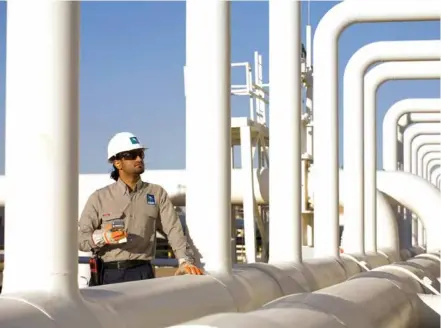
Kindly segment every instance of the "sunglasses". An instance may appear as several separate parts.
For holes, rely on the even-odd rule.
[[[141,159],[144,159],[145,156],[144,151],[140,150],[136,150],[134,151],[129,151],[117,154],[116,159],[121,160],[121,159],[128,160],[133,160],[137,159],[138,155]]]

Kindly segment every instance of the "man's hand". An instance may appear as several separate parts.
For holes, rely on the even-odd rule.
[[[201,269],[194,265],[188,262],[183,261],[179,266],[179,267],[175,273],[175,276],[182,275],[187,275],[185,274],[192,275],[204,275],[204,274],[201,270]]]
[[[112,224],[106,224],[102,229],[94,231],[92,238],[94,243],[99,247],[101,247],[107,244],[118,244],[122,243],[127,242],[127,232],[122,229],[115,229]]]

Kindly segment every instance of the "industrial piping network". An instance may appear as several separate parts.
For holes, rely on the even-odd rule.
[[[440,134],[436,136],[430,135],[421,135],[423,136],[416,137],[412,145],[412,156],[411,173],[419,176],[423,176],[423,171],[426,169],[423,165],[422,160],[429,149],[430,148],[435,146],[439,149],[441,142]],[[425,228],[422,223],[422,221],[414,217],[412,221],[412,245],[415,247],[422,246],[420,247],[425,248],[426,244],[425,239]],[[434,180],[430,179],[431,183],[434,184]],[[439,156],[438,159],[439,162]]]
[[[438,144],[436,148],[432,148],[432,150],[427,152],[425,156],[423,158],[423,166],[424,168],[422,177],[430,181],[430,176],[436,166],[437,165],[438,165],[440,149],[439,145]]]
[[[439,182],[440,177],[441,173],[441,163],[437,163],[439,164],[434,169],[431,176],[430,180],[432,183],[432,184],[436,185],[438,189],[440,189]]]
[[[403,169],[403,156],[402,147],[398,147],[402,144],[402,135],[409,124],[440,121],[441,99],[417,99],[406,99],[396,103],[387,111],[383,121],[383,169],[390,170]],[[417,167],[419,152],[423,144],[439,144],[441,139],[433,135],[422,135],[416,137],[412,146],[412,155],[411,172],[422,177],[421,168],[422,163]],[[425,246],[423,231],[424,233],[424,229],[421,220],[412,220],[412,246]],[[406,250],[409,246],[410,220],[399,220],[398,222],[400,233],[401,249]],[[400,140],[397,142],[396,138],[397,130],[397,123],[399,127]]]
[[[401,70],[401,63],[389,63],[383,64],[369,72],[363,82],[363,77],[368,67],[377,61],[408,60],[436,60],[439,56],[440,41],[415,41],[400,42],[376,42],[363,47],[352,56],[346,67],[344,77],[344,90],[351,90],[343,94],[344,112],[344,134],[353,136],[349,138],[344,138],[344,159],[346,175],[345,180],[345,189],[353,194],[354,187],[358,188],[355,197],[345,206],[345,214],[349,217],[357,219],[349,221],[345,229],[348,233],[344,235],[342,243],[345,250],[363,255],[365,251],[364,231],[365,227],[375,232],[377,223],[376,211],[371,209],[376,203],[376,121],[375,101],[377,88],[387,80],[400,74],[406,78],[415,78],[425,70],[412,71],[408,73]],[[372,252],[376,252],[376,234],[371,232],[372,239],[366,241],[367,249]],[[364,133],[365,128],[370,136],[372,132],[374,137],[366,138]],[[402,51],[407,46],[413,47],[411,52]],[[364,178],[368,184],[364,196]],[[365,214],[371,224],[365,226]],[[363,85],[366,85],[366,94],[363,99],[364,92]],[[366,143],[363,148],[363,140]],[[366,206],[362,205],[366,202]]]
[[[371,136],[373,132],[374,137],[369,138],[365,138],[365,175],[367,186],[365,213],[371,216],[370,221],[372,224],[371,230],[376,231],[376,211],[371,209],[371,205],[376,203],[376,165],[377,161],[376,152],[376,108],[375,110],[376,94],[379,86],[390,79],[432,79],[441,77],[441,67],[438,61],[415,61],[411,62],[390,62],[381,64],[374,68],[366,74],[364,81],[365,90],[364,105],[364,112],[366,118],[364,128],[368,131],[367,135]],[[416,58],[423,57],[428,60],[437,58],[435,54],[438,51],[433,48],[434,45],[438,50],[441,43],[432,41],[432,48],[429,47],[425,48],[427,56],[416,56]],[[375,239],[371,241],[371,245],[376,245]],[[357,135],[359,138],[364,136],[358,132]],[[407,168],[403,168],[405,172],[411,172]],[[433,230],[430,234],[437,234]],[[352,107],[345,107],[346,109]]]
[[[423,156],[422,161],[423,170],[422,171],[422,177],[430,181],[429,176],[430,176],[432,172],[434,167],[438,164],[439,159],[440,147],[439,145],[429,147],[425,147],[426,152]]]
[[[417,138],[425,135],[434,137],[439,136],[440,132],[440,115],[438,112],[438,117],[427,117],[425,123],[417,123],[412,125],[405,130],[403,134],[403,171],[408,172],[412,172],[412,164],[413,160],[412,159],[414,151],[413,150],[413,144],[419,139]],[[403,237],[410,243],[410,237],[412,233],[411,222],[414,222],[410,218],[410,213],[406,212],[408,222],[405,226],[406,228]],[[425,229],[427,234],[426,238],[431,238],[437,239],[437,234],[429,237],[430,233],[428,229]],[[424,178],[426,178],[425,174],[425,170],[423,169],[420,175]],[[428,166],[423,163],[421,163],[421,167],[426,167]],[[439,159],[440,157],[438,152],[435,156]],[[417,157],[418,163],[420,161]]]
[[[441,308],[439,289],[440,246],[435,233],[440,230],[441,194],[429,181],[410,173],[393,170],[376,171],[375,192],[377,202],[402,204],[424,221],[428,234],[426,252],[406,259],[395,253],[392,258],[375,245],[375,214],[372,214],[370,246],[375,253],[365,253],[363,226],[364,215],[363,190],[359,175],[344,199],[346,206],[357,198],[355,253],[340,255],[338,235],[339,219],[339,187],[337,103],[337,40],[344,28],[356,22],[439,20],[438,1],[409,0],[396,7],[375,1],[345,1],[334,6],[320,21],[314,37],[313,154],[314,226],[314,260],[303,260],[301,244],[301,146],[300,49],[300,3],[289,0],[270,0],[270,84],[271,96],[270,127],[271,147],[269,191],[270,199],[270,263],[255,263],[233,266],[231,261],[230,224],[231,179],[230,56],[230,2],[187,0],[187,48],[186,79],[187,145],[186,192],[187,224],[208,274],[204,276],[182,276],[78,289],[77,272],[76,224],[78,215],[78,124],[79,2],[53,2],[48,0],[35,3],[9,2],[7,17],[6,184],[8,192],[5,196],[6,216],[4,285],[0,301],[0,326],[29,327],[192,327],[357,327],[438,327]],[[357,104],[364,102],[364,113],[372,114],[376,103],[366,105],[373,97],[373,90],[399,68],[406,70],[411,63],[383,63],[372,70],[370,90],[356,90]],[[41,188],[23,207],[22,186],[27,184],[26,164],[15,161],[19,156],[12,142],[27,145],[39,174],[35,181]],[[48,257],[30,256],[22,240],[34,240],[35,231],[39,231],[39,250]],[[418,63],[419,78],[439,77],[439,67],[430,63]],[[357,168],[363,167],[363,144],[357,141]],[[401,61],[414,57],[413,47],[404,47]],[[211,229],[196,229],[209,212]],[[365,131],[368,143],[374,132],[369,126]],[[202,147],[207,150],[201,158],[195,147]],[[196,83],[208,74],[211,78],[201,85]],[[28,275],[29,266],[42,268]],[[394,214],[391,206],[381,213]],[[195,126],[200,117],[205,119],[204,124]],[[201,133],[212,135],[209,142]],[[23,28],[24,24],[34,26],[31,30]],[[413,73],[400,78],[412,78]]]

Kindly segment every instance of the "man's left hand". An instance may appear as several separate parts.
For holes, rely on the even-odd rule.
[[[175,273],[175,276],[180,275],[187,275],[185,274],[192,275],[201,275],[205,274],[201,271],[201,269],[196,266],[192,264],[187,262],[184,262],[180,264],[179,267]]]

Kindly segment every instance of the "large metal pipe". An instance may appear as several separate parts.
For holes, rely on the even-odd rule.
[[[417,155],[418,156],[417,161],[418,164],[416,168],[412,166],[414,160],[415,152],[414,146],[415,142],[413,142],[411,150],[412,154],[411,172],[428,179],[426,169],[427,171],[428,161],[435,158],[440,159],[432,153],[440,153],[441,145],[438,143],[431,143],[420,146],[420,150]],[[415,141],[418,137],[413,140]]]
[[[411,148],[411,156],[412,160],[411,165],[411,172],[420,176],[422,176],[422,155],[426,153],[428,147],[432,147],[441,143],[441,135],[419,135],[414,138]]]
[[[440,159],[440,145],[435,145],[439,147],[437,147],[432,150],[427,152],[423,157],[422,162],[422,169],[423,167],[422,174],[423,172],[422,177],[427,180],[430,181],[430,175],[431,171]]]
[[[397,141],[397,145],[398,153],[397,152],[399,166],[400,164],[402,169],[402,165],[403,157],[402,148],[403,134],[406,128],[411,124],[415,123],[419,123],[432,122],[439,119],[439,111],[435,112],[413,113],[408,113],[407,115],[403,115],[398,121]]]
[[[400,254],[399,243],[398,225],[397,225],[395,213],[394,212],[389,201],[389,197],[385,194],[377,190],[377,211],[379,216],[379,220],[377,226],[377,249],[386,252],[391,252],[392,254],[391,263],[398,259]],[[367,229],[366,233],[366,237],[369,238],[370,229]]]
[[[377,226],[377,248],[383,252],[387,252],[389,254],[394,254],[398,255],[400,253],[399,244],[398,229],[396,217],[391,207],[390,198],[386,195],[379,191],[377,191],[377,210],[379,218]],[[344,199],[345,191],[344,183],[345,179],[345,170],[339,170],[340,184],[339,188],[340,192],[340,205],[346,208],[345,197]],[[370,239],[371,230],[366,228],[366,233],[365,235],[366,239]],[[345,212],[344,215],[345,226],[347,220],[351,220],[353,218],[347,217]],[[366,219],[366,225],[370,227],[370,222]],[[393,259],[398,258],[394,255],[388,256]],[[345,240],[345,230],[341,239]],[[357,254],[350,254],[355,256]],[[345,252],[347,251],[342,247]],[[369,261],[369,258],[365,260]]]
[[[434,161],[434,165],[431,167],[431,171],[429,177],[429,181],[434,184],[435,184],[436,180],[437,177],[439,172],[440,172],[441,160],[440,161],[439,159]]]
[[[398,161],[397,156],[397,130],[398,120],[405,115],[410,113],[412,121],[416,119],[414,116],[420,113],[439,113],[441,109],[441,99],[437,98],[427,99],[412,98],[406,99],[397,102],[389,108],[386,113],[383,122],[383,168],[385,170],[396,170]]]
[[[361,48],[351,57],[346,67],[343,82],[345,91],[343,96],[344,124],[344,152],[345,182],[348,192],[345,213],[348,217],[354,218],[344,230],[351,231],[346,237],[352,236],[350,242],[344,244],[344,248],[351,252],[364,254],[365,250],[364,229],[368,227],[371,231],[376,232],[376,219],[375,213],[376,201],[371,194],[377,192],[371,187],[365,191],[365,179],[371,178],[372,172],[365,171],[364,167],[365,163],[372,168],[372,163],[375,163],[374,175],[376,168],[376,156],[371,157],[372,153],[376,153],[376,130],[371,131],[373,121],[376,117],[376,112],[366,111],[363,104],[364,84],[363,77],[369,66],[378,61],[421,60],[434,60],[439,58],[440,41],[398,41],[384,42],[372,43]],[[370,251],[376,251],[376,234],[371,232],[371,238],[366,243]],[[365,215],[370,215],[371,227],[365,225]],[[367,129],[365,135],[364,130],[365,123]],[[368,140],[364,146],[364,139]]]
[[[301,69],[300,64],[301,42],[301,15],[300,2],[289,0],[269,0],[269,41],[270,63],[269,71],[271,102],[271,108],[269,112],[271,149],[269,191],[271,202],[269,227],[270,241],[270,262],[302,262],[302,248],[301,185],[301,131],[301,87],[300,83]]]
[[[441,250],[441,242],[439,236],[439,232],[441,228],[441,220],[439,220],[439,213],[441,213],[441,194],[437,188],[429,182],[420,177],[407,172],[397,171],[377,171],[377,188],[416,214],[422,220],[427,232],[427,250],[428,252]],[[409,235],[409,244],[411,240]]]
[[[430,308],[438,314],[438,316],[441,316],[441,296],[439,295],[438,295],[418,294],[418,297]]]
[[[413,98],[399,101],[392,105],[385,115],[383,122],[383,169],[387,171],[391,170],[393,171],[399,168],[398,162],[402,163],[403,159],[403,151],[402,146],[402,135],[409,124],[419,122],[431,122],[439,119],[439,115],[441,107],[441,99],[435,98],[428,99],[420,98]],[[422,145],[431,141],[436,141],[432,138],[439,138],[439,136],[429,135],[419,135],[414,141],[413,153],[417,153]],[[420,220],[417,221],[418,232],[412,233],[412,238],[416,244],[424,240],[424,230]],[[404,241],[405,237],[404,234],[410,230],[408,226],[406,231],[405,225],[411,223],[403,220],[398,220],[400,234],[401,236],[400,240]],[[412,155],[412,168],[417,168],[417,156]],[[399,135],[397,141],[397,131]],[[401,155],[398,157],[398,152]]]
[[[413,143],[417,137],[421,137],[425,135],[429,135],[434,137],[439,136],[439,130],[436,126],[440,124],[434,122],[430,123],[420,123],[414,124],[409,127],[404,131],[403,136],[403,171],[408,172],[412,172],[411,169],[413,148],[412,147]],[[403,218],[402,225],[400,231],[400,243],[402,249],[410,247],[412,240],[412,221],[410,217],[410,213],[406,211]],[[418,224],[419,228],[419,235],[418,240],[424,240],[423,231],[428,229],[423,229],[423,225],[420,221]]]
[[[430,182],[436,186],[437,186],[437,180],[441,173],[441,161],[438,161],[435,167],[434,167],[430,177]]]
[[[265,305],[260,309],[242,314],[225,313],[208,316],[173,326],[174,327],[215,327],[219,328],[238,327],[255,327],[262,328],[283,327],[338,328],[348,327],[367,328],[396,328],[435,327],[439,322],[439,316],[433,311],[428,311],[418,295],[427,292],[416,278],[422,274],[431,276],[429,268],[436,262],[420,264],[421,269],[414,267],[411,263],[403,262],[399,264],[383,266],[374,270],[356,275],[346,282],[310,293],[289,295],[273,301]],[[432,306],[437,309],[440,304]],[[439,271],[439,261],[436,265]]]
[[[439,60],[435,61],[394,62],[383,63],[378,65],[368,72],[365,77],[365,93],[364,100],[365,120],[364,124],[365,130],[365,135],[364,139],[365,145],[365,175],[366,191],[365,198],[366,202],[365,207],[365,214],[371,217],[372,226],[372,230],[376,231],[377,212],[375,211],[376,207],[376,193],[377,189],[376,184],[377,161],[376,150],[376,133],[377,129],[376,122],[376,94],[379,87],[388,80],[421,79],[433,79],[441,77],[441,66]],[[375,238],[372,239],[370,249],[375,245]]]
[[[420,135],[432,135],[434,136],[439,135],[439,128],[441,124],[438,122],[434,122],[430,123],[420,123],[412,125],[405,130],[403,138],[403,170],[406,172],[411,172],[412,154],[412,144],[415,138]]]
[[[230,2],[221,0],[207,1],[188,0],[186,4],[186,80],[188,87],[186,91],[186,168],[187,180],[186,203],[187,223],[202,264],[207,271],[213,273],[230,274],[232,269],[231,248],[230,238],[231,234],[231,123],[230,90],[231,81],[230,70]],[[191,231],[193,227],[204,221],[210,223],[209,229]],[[210,108],[209,115],[206,108]],[[203,124],[199,123],[203,117]]]
[[[48,1],[24,3],[19,1],[8,2],[7,19],[6,104],[6,128],[5,171],[7,186],[5,214],[8,218],[5,228],[5,268],[2,295],[22,292],[47,292],[74,299],[80,298],[77,285],[77,241],[78,189],[79,80],[80,2],[56,2]],[[22,154],[25,147],[26,157],[32,159],[33,170],[39,174],[33,174],[33,184],[39,188],[23,201],[23,186],[29,185],[29,175],[23,174],[29,170],[29,163]],[[34,256],[28,245],[35,245],[46,257]],[[41,268],[29,274],[30,268]]]
[[[413,123],[430,121],[434,120],[434,117],[439,117],[439,110],[430,111],[426,110],[418,111],[418,109],[417,109],[401,117],[400,118],[399,123],[400,127],[405,127],[410,124]]]
[[[315,257],[332,256],[339,257],[339,233],[338,228],[339,212],[338,189],[338,112],[337,91],[338,83],[337,76],[338,68],[337,43],[340,35],[347,26],[360,22],[399,21],[420,21],[439,20],[438,1],[434,0],[425,1],[423,6],[419,0],[408,0],[404,6],[384,6],[372,1],[348,1],[340,2],[329,10],[320,21],[315,32],[313,60],[314,72],[314,93],[313,97],[314,109],[314,166],[318,176],[314,187],[315,209],[315,226],[321,226],[314,233]]]
[[[10,1],[7,10],[6,115],[6,141],[5,158],[7,217],[5,236],[5,266],[1,302],[0,326],[29,327],[41,328],[59,325],[68,328],[93,326],[98,327],[101,323],[83,301],[78,289],[77,278],[78,273],[77,254],[78,184],[79,78],[80,2],[39,1],[35,2]],[[23,200],[23,186],[29,185],[29,161],[23,158],[22,149],[26,149],[26,158],[32,159],[33,178],[31,182],[39,188]],[[46,255],[42,258],[37,255],[40,251]]]
[[[427,118],[430,121],[434,120],[434,118],[438,115],[439,111],[434,110],[436,111],[411,112],[404,115],[399,118],[398,123],[398,128],[397,138],[400,139],[405,128],[410,124],[420,122],[418,123],[426,122]]]
[[[433,149],[433,147],[440,148],[439,144],[441,140],[441,135],[420,135],[415,137],[412,143],[411,152],[412,161],[411,166],[411,173],[423,177],[423,168],[422,157],[426,154],[429,149]],[[425,247],[425,231],[424,233],[425,228],[420,220],[413,218],[412,223],[412,245],[418,246]],[[429,142],[425,144],[421,144],[420,140],[425,139]]]
[[[439,150],[432,159],[427,162],[427,173],[425,179],[432,183],[431,178],[434,170],[436,169],[440,162],[440,157],[439,159],[440,154]]]

